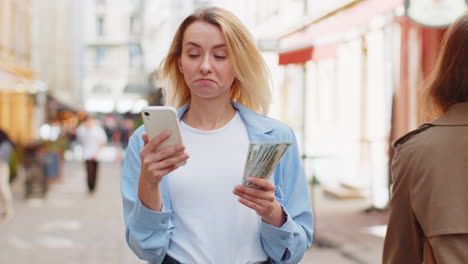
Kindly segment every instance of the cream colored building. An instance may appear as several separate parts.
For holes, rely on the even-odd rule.
[[[145,1],[139,0],[123,0],[119,1],[101,0],[86,0],[84,11],[84,39],[85,43],[84,52],[84,103],[86,111],[104,113],[117,112],[122,113],[139,111],[144,103],[141,99],[148,93],[148,77],[144,71],[143,53],[141,43],[141,37],[143,30],[143,20],[142,13]]]
[[[157,70],[161,61],[167,53],[170,44],[178,26],[182,21],[194,8],[194,0],[167,0],[151,1],[149,0],[145,2],[145,9],[143,13],[143,21],[144,25],[142,39],[142,46],[144,54],[144,63],[145,71],[148,74]]]
[[[35,75],[31,67],[31,0],[0,0],[0,128],[4,129],[11,137],[15,142],[24,143],[31,141],[33,138],[33,123],[34,102],[32,93],[34,92],[33,80]]]
[[[82,11],[82,0],[58,0],[36,1],[32,1],[32,67],[37,74],[36,77],[41,80],[47,85],[49,94],[62,104],[69,108],[77,110],[82,109],[82,86],[81,81],[83,68],[81,59],[82,55],[82,31],[81,27]]]

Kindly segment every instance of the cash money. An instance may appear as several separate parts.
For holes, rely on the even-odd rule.
[[[255,187],[259,188],[258,187],[247,182],[247,178],[250,176],[268,179],[273,173],[282,156],[287,150],[292,143],[286,142],[260,143],[256,142],[251,142],[249,146],[249,151],[247,157],[242,183],[244,185]]]

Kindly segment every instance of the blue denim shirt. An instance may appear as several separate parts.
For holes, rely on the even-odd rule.
[[[277,263],[298,263],[303,256],[307,248],[311,246],[312,242],[314,222],[306,180],[301,162],[295,135],[291,128],[279,121],[259,114],[235,102],[231,102],[237,110],[245,123],[250,142],[275,142],[282,141],[291,142],[292,144],[279,163],[270,179],[276,186],[276,199],[280,203],[287,218],[285,224],[278,228],[264,222],[261,223],[260,232],[263,247],[268,256]],[[138,181],[141,163],[139,152],[144,145],[141,135],[145,130],[143,125],[135,131],[130,140],[126,153],[121,178],[121,189],[126,229],[126,240],[129,246],[138,257],[151,263],[161,263],[167,251],[172,231],[175,227],[171,221],[171,202],[169,196],[167,179],[163,178],[161,185],[161,191],[163,206],[161,212],[153,211],[145,207],[138,198]],[[185,105],[177,110],[180,119],[189,106]]]

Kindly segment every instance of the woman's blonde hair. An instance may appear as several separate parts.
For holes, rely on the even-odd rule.
[[[189,102],[191,98],[190,91],[178,66],[178,60],[182,53],[182,45],[184,34],[189,25],[198,21],[209,23],[219,27],[225,40],[229,58],[233,66],[235,74],[235,79],[231,88],[231,100],[239,103],[261,114],[267,114],[271,100],[271,85],[269,72],[265,62],[255,43],[254,39],[246,28],[238,18],[230,12],[224,9],[216,7],[199,9],[189,16],[182,22],[177,30],[169,50],[168,54],[161,64],[160,69],[156,76],[157,81],[162,81],[163,89],[165,96],[166,104],[177,108]]]

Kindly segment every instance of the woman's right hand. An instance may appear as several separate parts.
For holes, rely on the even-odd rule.
[[[162,207],[162,199],[160,193],[159,184],[165,175],[178,168],[177,163],[188,159],[188,154],[184,152],[185,148],[182,144],[179,144],[172,146],[160,151],[156,151],[156,148],[165,140],[170,136],[168,132],[161,133],[150,141],[149,141],[146,133],[141,134],[144,142],[144,146],[140,153],[141,163],[141,167],[138,188],[138,195],[142,203],[148,208],[155,211],[160,211]]]

